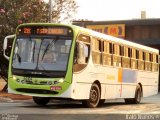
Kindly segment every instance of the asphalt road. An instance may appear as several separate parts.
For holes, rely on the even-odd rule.
[[[93,109],[89,108],[84,108],[79,102],[61,101],[57,101],[55,102],[53,101],[46,106],[39,106],[35,104],[32,100],[22,101],[15,101],[1,102],[0,105],[0,119],[5,120],[57,120],[160,120],[160,94],[149,97],[145,98],[144,97],[141,104],[134,105],[132,104],[125,104],[123,100],[118,100],[106,101],[106,103],[101,107]]]

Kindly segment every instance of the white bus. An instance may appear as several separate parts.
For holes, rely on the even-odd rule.
[[[81,100],[84,105],[93,108],[105,102],[105,99],[124,98],[126,103],[140,103],[141,97],[145,97],[159,93],[158,92],[159,66],[158,61],[159,50],[145,46],[114,37],[83,28],[74,25],[52,24],[36,24],[25,24],[18,26],[13,45],[10,61],[8,82],[9,80],[8,89],[10,93],[13,93],[33,96],[34,102],[40,105],[44,105],[48,103],[51,98],[67,98],[75,100]],[[7,36],[4,43],[4,54],[6,58],[5,51],[7,43]]]

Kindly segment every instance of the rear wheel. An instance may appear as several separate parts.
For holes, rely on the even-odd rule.
[[[93,84],[90,91],[90,96],[88,100],[85,100],[81,102],[87,107],[94,108],[98,106],[100,99],[100,90],[98,85],[97,84]]]
[[[125,99],[125,103],[130,104],[139,104],[141,102],[142,94],[142,90],[140,86],[141,85],[137,85],[135,93],[135,97],[133,98]]]
[[[139,104],[141,101],[142,95],[142,91],[140,85],[138,85],[136,90],[135,97],[133,101],[134,104]]]
[[[98,106],[102,106],[104,104],[105,100],[106,99],[101,99],[99,102]]]
[[[48,103],[49,103],[50,99],[49,98],[41,97],[33,97],[33,101],[38,105],[44,106],[45,105]]]

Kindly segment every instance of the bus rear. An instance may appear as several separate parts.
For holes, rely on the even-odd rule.
[[[13,44],[12,51],[10,59],[9,71],[8,88],[9,93],[13,93],[26,95],[35,96],[34,100],[40,104],[44,104],[47,99],[43,99],[40,97],[70,97],[70,94],[65,94],[66,91],[70,86],[72,78],[72,69],[68,68],[72,68],[73,60],[73,55],[74,47],[72,47],[74,43],[73,40],[73,31],[71,27],[61,25],[53,24],[23,24],[18,27],[16,32],[16,36]]]

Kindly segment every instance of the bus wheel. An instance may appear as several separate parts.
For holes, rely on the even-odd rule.
[[[139,104],[141,102],[142,94],[142,90],[140,86],[141,85],[137,85],[135,93],[135,97],[133,98],[125,99],[125,103],[130,104]]]
[[[141,101],[142,95],[142,91],[140,85],[138,85],[136,89],[135,96],[134,100],[133,98],[133,103],[135,104],[139,104]]]
[[[99,102],[98,106],[102,106],[105,102],[105,99],[101,99]]]
[[[48,103],[49,103],[50,99],[49,98],[41,97],[33,97],[33,101],[38,105],[44,106],[45,105]]]
[[[93,84],[90,91],[90,98],[87,100],[82,101],[82,102],[86,107],[93,108],[97,107],[99,103],[100,99],[100,90],[98,85],[97,84]]]

